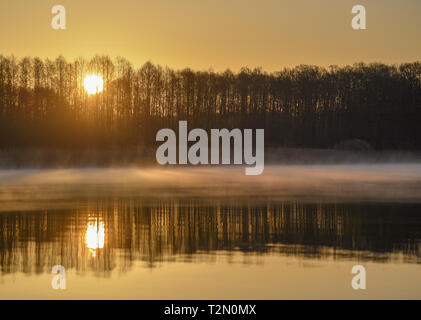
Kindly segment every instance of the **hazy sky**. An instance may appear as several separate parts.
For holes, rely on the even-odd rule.
[[[149,60],[155,63],[177,68],[209,69],[222,70],[228,67],[236,71],[243,66],[255,67],[260,66],[269,71],[299,64],[349,64],[357,61],[394,63],[421,60],[421,0],[209,0],[12,0],[0,0],[0,55],[55,57],[61,54],[69,59],[81,56],[90,57],[97,53],[125,57],[138,66]],[[367,30],[357,32],[351,28],[352,13],[351,8],[357,4],[364,4],[367,10]],[[67,29],[58,31],[51,28],[51,7],[57,4],[65,6],[67,13]]]

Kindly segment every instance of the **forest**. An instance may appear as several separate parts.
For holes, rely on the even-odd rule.
[[[96,55],[90,60],[79,58],[70,62],[61,56],[53,60],[28,57],[0,56],[0,149],[4,150],[20,148],[96,149],[119,148],[141,148],[156,145],[155,136],[160,128],[177,128],[179,120],[187,120],[190,128],[236,128],[265,129],[265,145],[271,147],[330,148],[342,141],[349,139],[362,139],[378,150],[421,150],[421,62],[403,63],[399,65],[388,65],[380,63],[357,63],[353,65],[324,67],[308,65],[301,65],[291,68],[282,68],[277,72],[266,72],[259,68],[243,68],[238,72],[195,71],[190,69],[176,70],[147,62],[137,70],[127,59]],[[104,91],[89,96],[83,85],[84,77],[93,74],[101,76],[104,83]]]

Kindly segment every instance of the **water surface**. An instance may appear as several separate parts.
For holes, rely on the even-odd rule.
[[[267,167],[260,177],[245,177],[243,168],[147,169],[100,169],[24,170],[0,171],[0,298],[50,298],[209,299],[359,298],[421,298],[421,165],[395,165],[285,166]],[[351,286],[351,269],[357,263],[367,268],[367,290],[354,291]],[[64,265],[67,276],[67,290],[53,290],[51,268],[55,265]]]

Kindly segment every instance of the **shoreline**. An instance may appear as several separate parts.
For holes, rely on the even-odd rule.
[[[144,167],[160,167],[155,158],[156,148],[138,148],[86,149],[74,149],[20,148],[18,149],[0,150],[0,169],[10,169],[73,168],[93,168]],[[366,164],[409,163],[421,163],[421,150],[393,150],[371,151],[362,151],[327,149],[265,147],[265,165],[288,165],[353,164],[362,163]],[[171,167],[215,167],[215,165],[163,165]],[[218,165],[222,167],[227,165]]]

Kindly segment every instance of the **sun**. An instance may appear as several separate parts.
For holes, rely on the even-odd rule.
[[[89,75],[85,77],[84,82],[84,87],[88,94],[95,94],[99,93],[103,91],[103,80],[101,76],[95,75]]]

